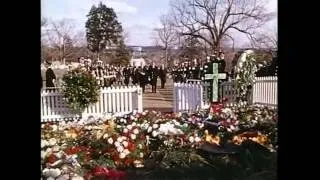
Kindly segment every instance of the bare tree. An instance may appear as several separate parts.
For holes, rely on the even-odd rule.
[[[66,58],[71,58],[75,52],[74,51],[74,46],[78,46],[77,47],[85,45],[85,36],[84,32],[76,32],[75,29],[75,25],[73,20],[69,19],[61,19],[63,20],[55,21],[50,21],[49,26],[49,28],[45,30],[46,34],[47,42],[47,46],[52,48],[53,49],[58,49],[59,53],[59,59],[65,63]]]
[[[277,49],[278,42],[277,39],[278,33],[277,35],[277,30],[275,27],[273,30],[267,29],[265,29],[256,35],[257,36],[251,37],[251,45],[253,48],[260,49],[269,49],[267,50]]]
[[[171,19],[166,15],[162,15],[160,18],[161,27],[159,28],[155,28],[154,31],[156,33],[156,37],[154,41],[155,45],[160,46],[162,46],[165,51],[165,67],[167,67],[168,61],[169,47],[175,45],[178,38],[177,39],[177,35],[175,27]]]
[[[255,30],[263,25],[268,21],[274,17],[273,14],[267,13],[265,0],[171,0],[171,11],[175,24],[180,30],[180,34],[194,37],[202,40],[213,49],[216,49],[220,48],[222,38],[227,38],[234,42],[234,39],[231,33],[237,31],[245,34],[249,36],[254,36]]]

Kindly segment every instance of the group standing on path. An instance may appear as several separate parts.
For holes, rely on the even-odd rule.
[[[89,59],[80,59],[79,57],[80,68],[88,72],[97,79],[98,83],[101,87],[109,87],[115,85],[123,85],[127,86],[131,83],[133,85],[139,85],[145,93],[145,86],[150,84],[152,87],[152,93],[157,93],[157,81],[160,77],[161,85],[161,89],[165,88],[167,72],[166,68],[163,66],[160,67],[151,65],[142,67],[140,66],[137,67],[129,65],[125,66],[117,66],[105,64],[101,61],[97,61],[94,63]],[[49,88],[55,87],[56,76],[55,76],[54,72],[50,67],[51,63],[46,62],[46,87],[51,87]],[[42,82],[42,75],[41,78],[41,89],[43,85]]]

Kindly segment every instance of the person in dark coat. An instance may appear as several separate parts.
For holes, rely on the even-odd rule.
[[[54,72],[51,68],[50,65],[52,64],[49,62],[47,62],[46,78],[46,87],[55,87],[54,83],[56,79],[55,73]]]
[[[138,72],[136,67],[134,66],[132,69],[131,73],[132,83],[134,85],[136,85],[138,82]]]
[[[166,76],[167,72],[165,68],[162,66],[161,67],[159,70],[159,75],[161,83],[161,89],[164,89],[166,81]]]
[[[124,83],[127,87],[129,84],[130,75],[130,71],[129,67],[125,67],[123,71],[124,79]]]
[[[157,86],[158,72],[159,74],[158,69],[155,65],[155,67],[151,69],[151,81],[152,89],[152,93],[156,93],[156,88]]]
[[[143,94],[145,92],[146,76],[146,71],[145,67],[143,70],[140,65],[137,70],[138,74],[138,78],[139,84],[142,89]]]

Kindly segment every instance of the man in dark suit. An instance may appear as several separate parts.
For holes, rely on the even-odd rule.
[[[152,67],[151,72],[151,81],[152,89],[152,93],[156,93],[157,82],[158,74],[158,69],[155,65],[155,67]]]
[[[55,73],[54,72],[51,68],[51,66],[50,68],[51,64],[52,63],[48,62],[46,64],[47,69],[46,72],[46,87],[55,87],[54,83],[56,79]]]
[[[137,71],[138,73],[138,78],[139,84],[142,89],[143,93],[145,92],[146,76],[147,78],[146,74],[146,70],[145,66],[142,70],[141,66],[139,66]]]
[[[129,67],[125,67],[123,71],[124,79],[124,83],[127,87],[129,84],[130,75],[130,71]]]
[[[161,89],[164,89],[166,81],[166,76],[167,72],[165,68],[163,67],[165,66],[161,66],[159,70],[159,75],[161,82]]]

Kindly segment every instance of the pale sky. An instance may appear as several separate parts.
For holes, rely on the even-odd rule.
[[[152,29],[159,25],[159,17],[169,11],[169,4],[170,0],[41,0],[41,10],[42,16],[54,20],[69,19],[73,19],[76,23],[78,30],[84,31],[85,27],[86,17],[92,5],[97,4],[101,1],[109,7],[113,8],[117,14],[120,21],[125,31],[129,33],[129,37],[126,44],[131,45],[144,46],[149,45],[153,45],[152,33]],[[277,0],[269,0],[268,9],[271,12],[277,12]],[[240,46],[242,44],[246,44],[246,37],[237,35],[236,42],[236,46]],[[277,17],[271,22],[269,22],[268,27],[272,28],[277,27]]]

